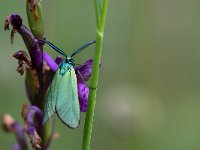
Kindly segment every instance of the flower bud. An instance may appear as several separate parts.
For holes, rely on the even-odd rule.
[[[27,0],[26,7],[27,15],[30,28],[32,32],[37,39],[42,39],[42,38],[44,34],[43,15],[42,17],[42,14],[41,5],[39,1],[37,0]]]

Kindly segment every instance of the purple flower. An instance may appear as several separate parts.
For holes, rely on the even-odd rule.
[[[14,13],[10,15],[9,19],[11,24],[12,24],[13,28],[18,30],[18,28],[19,30],[22,24],[22,20],[21,17],[17,14]]]
[[[59,65],[63,60],[64,59],[60,56],[57,56],[55,60],[55,62]]]
[[[89,93],[89,89],[85,83],[83,82],[78,82],[78,94],[80,107],[80,111],[82,112],[86,112],[87,111],[88,97]]]
[[[12,14],[11,15],[6,17],[4,24],[4,28],[5,30],[9,30],[9,28],[10,22],[13,27],[13,29],[18,29],[16,30],[20,29],[20,28],[22,25],[22,21],[21,17],[17,14],[14,13]]]
[[[43,54],[43,58],[44,60],[50,68],[50,69],[52,72],[56,72],[57,68],[58,70],[58,65],[51,57],[47,52],[44,52]]]
[[[24,108],[25,110],[27,109],[27,113],[22,115],[26,115],[25,121],[26,121],[27,130],[27,134],[28,134],[31,141],[32,147],[37,148],[41,148],[41,144],[42,142],[40,137],[38,133],[41,129],[42,123],[42,112],[38,107],[31,105],[29,106],[28,107],[29,108]],[[24,106],[26,107],[28,106]]]
[[[37,70],[37,71],[41,69],[42,67],[42,62],[43,60],[41,51],[39,47],[39,43],[37,39],[34,39],[34,43],[33,44],[30,48],[29,53],[30,56],[28,56],[28,54],[24,51],[20,50],[16,52],[13,56],[14,57],[18,60],[20,64],[18,64],[22,66],[22,69],[18,68],[21,69],[17,72],[20,72],[22,75],[26,69],[26,66],[29,66],[29,70],[30,69],[32,68]],[[24,65],[25,64],[26,62],[26,65]],[[24,69],[23,66],[25,67]]]
[[[82,112],[86,112],[87,110],[88,101],[89,89],[85,82],[88,81],[91,75],[92,69],[92,65],[93,61],[94,60],[90,59],[88,60],[82,65],[76,66],[75,69],[77,78],[78,86],[78,94],[80,107],[80,111]]]
[[[15,150],[22,150],[19,144],[17,143],[15,144],[14,144],[12,149]]]
[[[41,51],[39,47],[39,44],[37,39],[35,39],[34,42],[33,46],[30,48],[30,54],[32,62],[32,65],[37,69],[41,68],[42,66],[42,55]]]
[[[31,141],[32,147],[35,149],[41,149],[41,145],[42,141],[39,135],[38,134],[38,133],[34,127],[30,126],[29,126],[27,130],[27,134],[28,134]]]
[[[88,81],[91,75],[92,69],[92,65],[93,61],[94,60],[90,59],[88,60],[82,65],[76,66],[75,69],[78,82],[84,82]]]
[[[20,16],[19,15],[14,13],[7,17],[4,24],[4,28],[5,30],[9,29],[9,24],[11,24],[13,28],[11,32],[11,44],[12,42],[13,44],[14,34],[17,30],[18,32],[22,37],[25,43],[30,55],[32,62],[33,67],[35,67],[38,71],[42,66],[42,55],[41,51],[39,47],[39,43],[37,39],[36,39],[31,31],[26,27],[22,24],[22,20]]]
[[[29,137],[33,148],[37,149],[38,147],[39,149],[41,148],[41,144],[42,142],[40,137],[38,133],[41,132],[42,122],[42,111],[37,107],[33,105],[28,106],[25,102],[22,108],[22,118],[24,119],[26,132],[28,134],[28,138]]]
[[[32,47],[34,43],[35,38],[33,34],[27,27],[22,24],[22,20],[20,16],[18,14],[14,13],[6,17],[6,18],[4,22],[4,28],[5,30],[9,30],[9,25],[11,24],[13,28],[12,27],[11,34],[11,43],[13,43],[14,39],[14,34],[15,34],[17,30],[20,35],[21,35],[28,50],[29,50],[29,52]]]
[[[42,111],[37,107],[33,105],[29,105],[31,106],[28,106],[28,111],[26,117],[26,121],[28,126],[33,126],[31,127],[39,128],[42,124]]]
[[[18,143],[19,144],[21,149],[24,150],[28,149],[27,142],[26,141],[24,128],[21,124],[17,123],[14,124],[15,133]]]
[[[78,93],[80,108],[81,112],[86,112],[87,110],[88,101],[89,89],[85,82],[88,81],[91,76],[92,70],[92,65],[93,61],[94,60],[90,59],[88,60],[82,65],[76,66],[75,68],[78,84]],[[101,62],[100,61],[99,67],[101,66]]]
[[[28,49],[31,60],[31,64],[36,71],[40,74],[42,73],[42,53],[41,49],[40,49],[38,40],[34,37],[33,33],[25,26],[22,24],[22,20],[20,16],[19,15],[14,13],[7,17],[4,24],[4,30],[9,29],[9,24],[11,24],[13,28],[11,32],[11,43],[13,43],[14,35],[14,34],[17,30],[18,32],[22,37],[27,48]],[[22,75],[25,70],[26,66],[22,61],[19,62],[22,63],[18,65],[22,65],[21,66],[18,71],[18,73],[19,71]],[[18,59],[21,59],[19,58],[15,57]]]
[[[18,143],[13,146],[13,149],[16,150],[21,149],[19,150],[23,149],[21,150],[27,150],[28,148],[28,147],[25,136],[25,131],[23,125],[22,125],[17,122],[8,114],[4,114],[2,117],[2,126],[5,131],[14,133],[16,137]]]

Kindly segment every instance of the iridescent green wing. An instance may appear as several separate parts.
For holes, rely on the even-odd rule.
[[[78,127],[80,120],[80,110],[78,96],[77,85],[77,81],[75,72],[73,67],[71,67],[71,65],[66,63],[65,66],[67,71],[65,73],[61,78],[60,83],[57,99],[56,107],[56,111],[60,119],[68,126],[72,128],[74,128]]]
[[[56,109],[56,104],[59,94],[58,96],[58,92],[61,85],[62,87],[61,83],[62,77],[59,72],[60,72],[60,69],[58,69],[54,76],[53,80],[48,91],[45,101],[44,110],[43,120],[43,124],[45,124],[52,116],[55,112],[56,111],[55,107]]]

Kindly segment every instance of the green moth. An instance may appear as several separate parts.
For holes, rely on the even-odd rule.
[[[61,54],[67,58],[65,60],[61,62],[58,69],[55,74],[52,82],[48,91],[45,102],[44,109],[43,124],[44,124],[52,117],[54,113],[56,113],[62,122],[66,125],[72,128],[77,128],[79,124],[80,120],[80,110],[78,96],[77,84],[77,80],[74,68],[75,62],[74,64],[73,56],[74,56],[83,50],[83,49],[92,44],[96,42],[95,41],[87,43],[83,45],[79,48],[73,52],[71,56],[67,56],[63,51],[48,41],[44,40],[41,40],[45,43]]]

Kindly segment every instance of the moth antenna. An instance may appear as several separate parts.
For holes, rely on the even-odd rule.
[[[91,45],[95,43],[97,41],[93,40],[95,41],[89,42],[83,45],[73,52],[71,56],[72,57],[77,54],[81,52],[82,50]]]
[[[40,40],[45,43],[58,52],[67,58],[67,56],[64,51],[63,51],[56,46],[50,42],[44,39]]]

